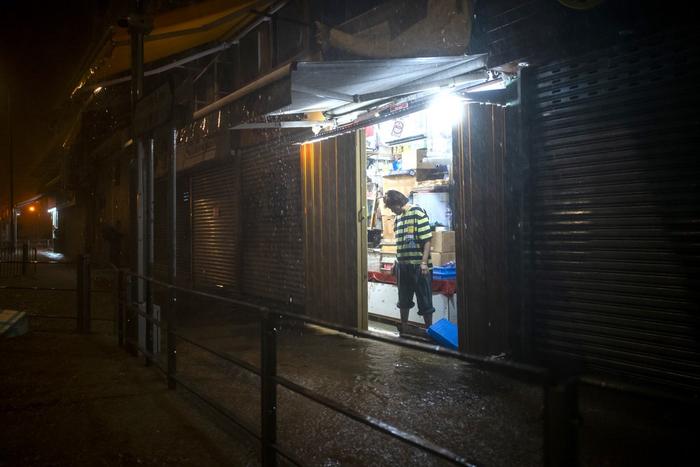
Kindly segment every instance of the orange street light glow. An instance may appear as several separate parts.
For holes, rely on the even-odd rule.
[[[34,206],[30,206],[29,209],[30,212],[34,212],[36,208]]]

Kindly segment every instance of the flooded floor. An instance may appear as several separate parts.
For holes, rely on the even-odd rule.
[[[278,342],[278,374],[346,406],[449,449],[476,464],[494,466],[519,466],[542,465],[542,396],[540,388],[476,369],[468,364],[431,354],[285,321],[281,325]],[[581,388],[579,400],[579,466],[616,466],[697,465],[694,447],[700,431],[697,427],[698,410],[606,391]],[[391,465],[447,465],[447,463],[280,387],[278,391],[278,442],[304,465],[328,466]],[[259,432],[260,408],[259,377],[181,340],[178,344],[178,376],[241,419],[249,429]],[[256,318],[241,310],[201,297],[188,302],[181,296],[178,317],[179,333],[218,352],[259,366],[260,333]],[[1,289],[3,285],[75,287],[75,269],[71,266],[46,266],[28,277],[5,277],[0,280],[0,305],[30,312],[30,330],[75,332],[75,293]],[[112,334],[115,308],[112,294],[93,293],[93,334]],[[242,431],[233,430],[227,422],[225,430],[234,435],[230,443],[244,442],[248,446],[233,465],[257,465],[258,446]],[[113,274],[106,270],[94,270],[94,290],[110,290]],[[375,330],[396,335],[391,326],[372,323]],[[208,465],[192,457],[192,464],[175,462],[168,465]],[[113,350],[127,359],[126,353],[112,340]],[[53,315],[67,319],[43,318],[34,315]],[[48,352],[41,341],[31,344]],[[208,423],[218,424],[217,417],[211,416]],[[140,411],[139,405],[123,410]],[[109,384],[121,384],[115,376]],[[176,394],[186,398],[184,389]],[[146,370],[155,377],[154,368]]]
[[[465,363],[389,344],[356,338],[314,327],[301,327],[283,322],[278,339],[278,374],[283,377],[352,408],[445,447],[480,465],[507,466],[527,466],[542,465],[541,390],[535,387],[476,369]],[[448,463],[345,417],[283,388],[278,388],[278,442],[307,465],[448,465]],[[259,377],[181,341],[178,345],[178,371],[185,380],[232,412],[254,430],[259,430],[260,398]],[[210,311],[203,307],[194,314],[180,316],[180,333],[221,353],[239,358],[258,367],[259,361],[259,328],[255,322],[247,322],[233,313]]]

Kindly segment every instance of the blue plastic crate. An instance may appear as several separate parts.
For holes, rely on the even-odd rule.
[[[457,326],[448,320],[443,318],[438,321],[428,328],[427,332],[429,336],[443,346],[453,349],[458,349],[458,335]]]
[[[456,273],[449,273],[433,272],[433,278],[442,280],[449,279],[456,279]]]
[[[456,268],[453,263],[453,265],[441,266],[435,266],[433,269],[433,279],[456,279]]]
[[[440,266],[435,266],[434,265],[433,270],[434,274],[436,272],[442,274],[456,274],[456,265],[452,264],[454,265]]]

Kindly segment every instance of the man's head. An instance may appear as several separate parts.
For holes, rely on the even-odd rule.
[[[383,199],[385,206],[397,215],[403,213],[403,208],[408,202],[408,198],[400,192],[395,190],[388,190],[385,194]]]

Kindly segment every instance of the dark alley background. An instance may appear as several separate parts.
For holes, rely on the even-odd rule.
[[[15,203],[36,194],[34,169],[54,140],[56,127],[61,116],[61,109],[77,77],[79,68],[91,46],[104,31],[105,25],[118,9],[113,5],[120,2],[97,2],[86,0],[75,0],[68,2],[26,2],[12,0],[3,2],[0,17],[0,185],[0,209],[7,209],[9,205],[10,164],[10,127],[12,135],[12,148],[15,164]]]

